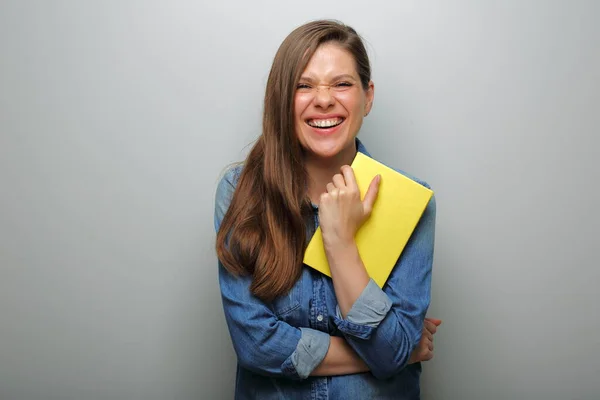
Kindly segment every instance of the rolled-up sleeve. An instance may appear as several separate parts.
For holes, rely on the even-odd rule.
[[[295,350],[292,354],[283,364],[282,368],[284,373],[291,377],[297,377],[301,379],[307,378],[312,372],[323,360],[328,350],[330,342],[330,336],[326,333],[308,328],[300,328],[301,336]]]
[[[340,331],[347,335],[354,336],[363,339],[369,339],[374,330],[376,329],[392,307],[392,303],[388,296],[379,287],[373,279],[371,279],[359,297],[352,306],[344,320],[338,305],[336,308],[336,315],[334,321]]]
[[[400,372],[407,364],[413,351],[420,341],[424,320],[430,303],[431,279],[434,249],[436,206],[436,199],[432,197],[404,250],[383,288],[380,288],[371,280],[343,320],[338,308],[334,321],[350,345],[368,365],[376,378],[386,379]]]
[[[250,292],[251,276],[235,276],[229,273],[219,260],[219,283],[226,322],[240,366],[259,374],[268,376],[285,377],[292,379],[306,379],[323,360],[329,348],[330,336],[326,333],[308,328],[296,328],[278,319],[270,307]],[[217,189],[215,205],[215,229],[218,230],[233,195],[236,170],[230,169],[220,182]]]

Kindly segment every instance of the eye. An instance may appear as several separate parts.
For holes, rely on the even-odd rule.
[[[341,89],[339,90],[350,88],[348,87],[352,87],[352,83],[348,82],[339,82],[334,85],[336,89]]]
[[[297,89],[310,89],[310,86],[308,84],[304,83],[300,83],[297,85]]]

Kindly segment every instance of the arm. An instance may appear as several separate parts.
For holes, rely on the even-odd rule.
[[[269,376],[286,377],[292,379],[303,379],[311,375],[329,376],[361,372],[366,371],[366,366],[351,347],[340,337],[331,337],[323,332],[307,328],[296,328],[278,319],[271,309],[259,299],[252,295],[249,288],[252,278],[247,276],[236,277],[227,272],[219,261],[219,282],[226,321],[240,365],[256,373]],[[215,209],[215,230],[219,229],[223,217],[227,209],[234,190],[233,169],[221,181],[217,190]]]
[[[328,376],[352,374],[364,372],[368,372],[369,368],[353,349],[350,347],[345,339],[341,337],[331,336],[330,346],[326,355],[322,363],[312,372],[311,376]]]
[[[395,374],[407,365],[413,351],[420,341],[424,318],[430,301],[430,288],[435,226],[435,198],[432,198],[384,287],[385,291],[379,288],[374,281],[365,277],[366,271],[354,242],[355,233],[369,215],[377,195],[379,179],[374,179],[365,196],[364,202],[361,198],[351,167],[344,166],[341,173],[333,177],[333,183],[327,184],[327,192],[321,196],[320,216],[325,249],[331,269],[338,305],[336,324],[351,346],[368,365],[375,377],[386,378]]]
[[[435,198],[432,198],[388,280],[383,290],[376,285],[374,281],[370,281],[345,316],[340,305],[335,323],[343,333],[349,344],[369,366],[375,377],[386,378],[395,375],[408,364],[411,354],[420,341],[424,320],[430,301],[431,272],[433,259],[436,205]]]
[[[330,241],[325,244],[325,250],[332,275],[333,284],[336,297],[341,315],[345,318],[353,305],[369,284],[370,278],[359,254],[357,246],[353,238],[347,242],[338,240]]]
[[[370,371],[369,367],[349,345],[345,339],[340,337],[332,336],[329,349],[323,361],[311,374],[311,376],[326,376],[341,375],[368,372]],[[442,321],[438,319],[425,318],[425,324],[421,338],[418,345],[411,354],[409,364],[431,360],[433,357],[433,337]]]

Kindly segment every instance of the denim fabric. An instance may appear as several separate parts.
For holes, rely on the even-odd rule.
[[[336,305],[336,314],[334,321],[340,331],[347,335],[351,335],[363,339],[369,339],[372,333],[379,325],[390,310],[392,305],[390,298],[381,290],[374,280],[371,279],[359,297],[355,302],[346,317],[343,321],[339,307]]]
[[[411,353],[420,340],[424,320],[430,301],[430,291],[434,246],[436,205],[434,196],[430,202],[386,283],[382,289],[371,280],[345,318],[340,313],[331,279],[305,266],[301,276],[290,292],[268,303],[261,301],[250,293],[251,276],[233,277],[219,261],[219,282],[226,321],[238,361],[235,394],[235,399],[379,399],[412,400],[420,398],[420,364],[407,364]],[[328,351],[331,336],[342,336],[372,370],[367,373],[327,377],[311,377],[310,373],[318,366]],[[217,231],[228,207],[241,170],[239,166],[230,169],[220,181],[216,194],[214,224]],[[306,224],[310,237],[318,225],[318,207],[313,208],[313,220]],[[357,139],[358,151],[369,155],[362,143]],[[402,171],[398,171],[424,186],[428,185]]]

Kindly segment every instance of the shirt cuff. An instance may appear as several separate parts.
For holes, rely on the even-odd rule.
[[[376,283],[372,278],[369,282],[359,297],[352,306],[345,319],[343,319],[339,306],[336,306],[336,314],[334,321],[340,331],[345,334],[354,336],[363,339],[369,339],[373,332],[391,309],[392,303],[388,296]]]
[[[330,335],[320,331],[308,328],[300,328],[301,332],[301,337],[297,345],[296,349],[288,359],[282,364],[282,369],[285,374],[291,377],[302,379],[306,379],[312,372],[324,359],[329,348],[330,342]]]

